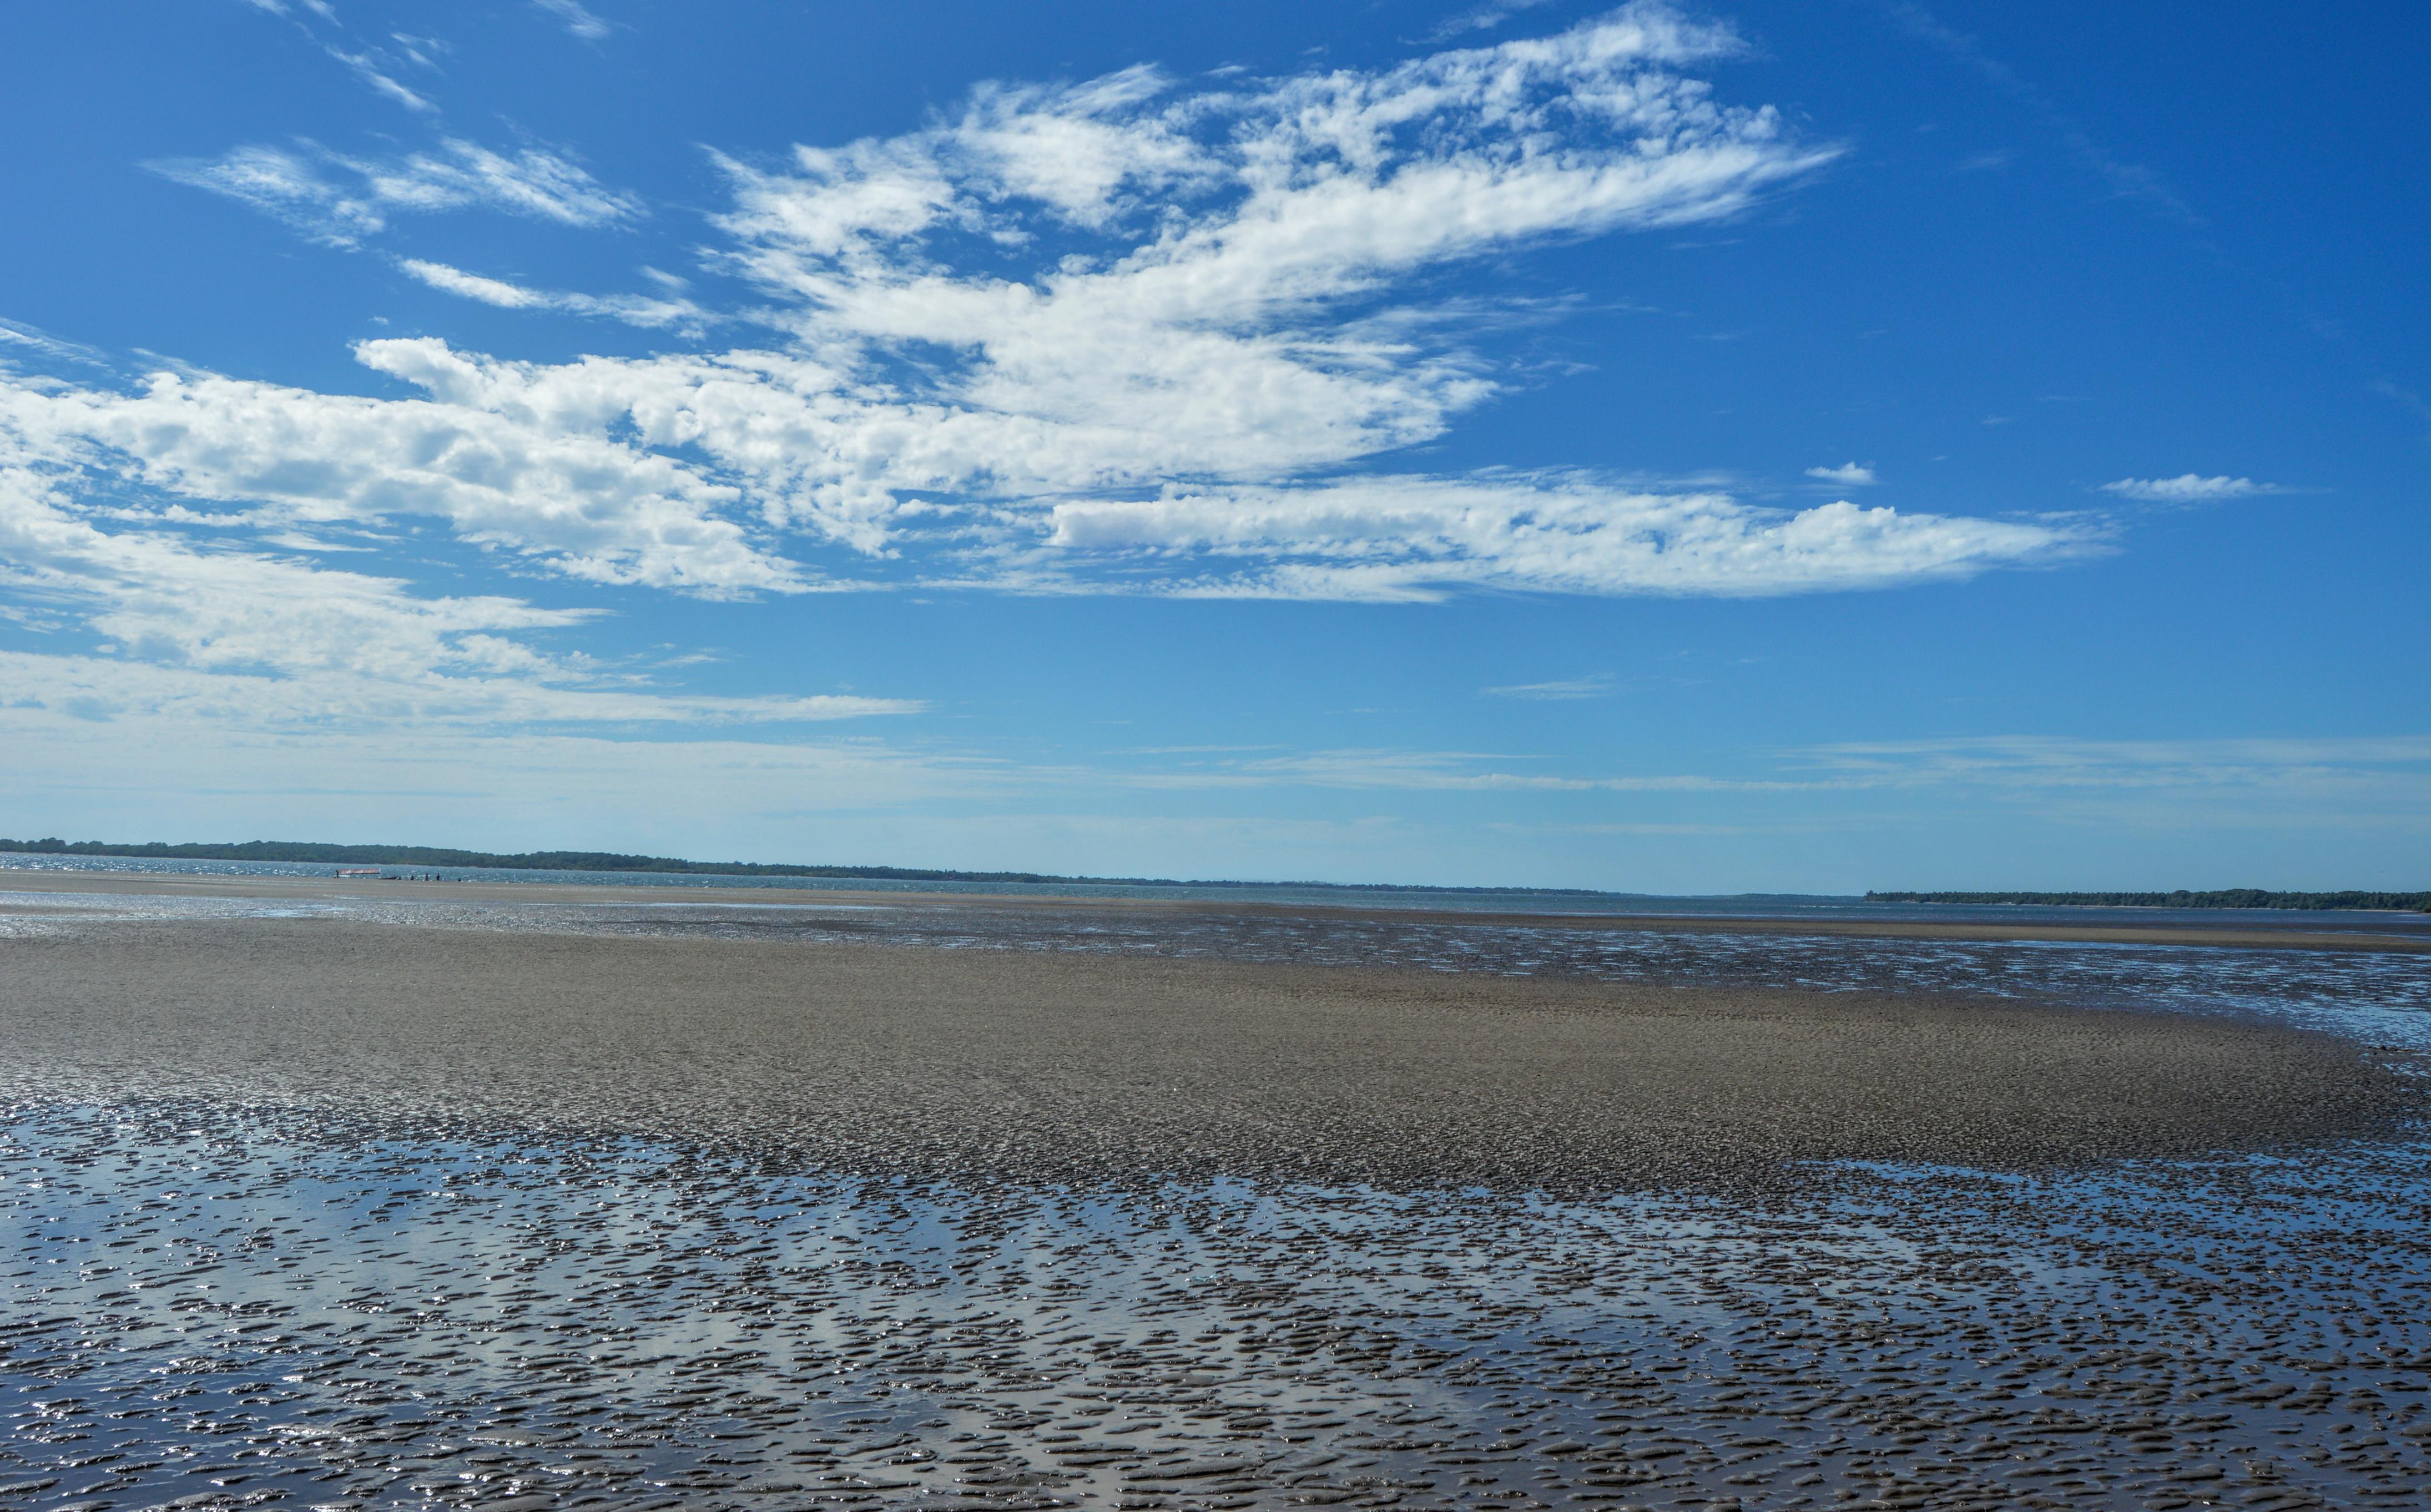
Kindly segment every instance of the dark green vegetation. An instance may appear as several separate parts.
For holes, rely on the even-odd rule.
[[[540,851],[507,855],[444,848],[259,841],[223,844],[69,842],[51,837],[27,841],[0,839],[0,852],[138,858],[409,866],[468,869],[520,869],[618,873],[658,873],[1000,883],[1063,883],[1224,887],[1283,885],[1332,888],[1353,892],[1462,893],[1480,889],[1385,884],[1277,883],[1123,877],[1085,877],[1010,871],[970,871],[885,866],[696,862],[675,858],[583,851]],[[1581,896],[1573,889],[1497,888],[1497,892]]]
[[[2332,892],[2291,892],[2239,888],[2199,891],[2133,892],[1867,892],[1867,900],[1880,902],[1990,905],[2004,904],[2210,909],[2351,910],[2431,912],[2431,892],[2336,891]]]
[[[475,869],[505,868],[599,872],[696,873],[724,875],[1031,882],[1099,881],[1019,872],[977,872],[879,866],[796,865],[741,863],[699,863],[674,858],[582,851],[540,851],[509,855],[446,848],[260,841],[220,844],[66,842],[54,837],[29,841],[0,839],[0,852],[276,863],[384,865]]]

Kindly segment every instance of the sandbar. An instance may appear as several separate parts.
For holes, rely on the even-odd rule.
[[[2418,1109],[2421,1093],[2386,1055],[2325,1035],[2216,1018],[1875,994],[1709,988],[1164,958],[777,940],[596,936],[393,925],[330,916],[59,923],[0,943],[0,1093],[45,1099],[196,1098],[302,1108],[404,1126],[511,1127],[681,1140],[878,1177],[1124,1184],[1227,1175],[1401,1188],[1595,1189],[1757,1186],[1815,1179],[1816,1163],[1857,1160],[2021,1169],[2286,1147],[2389,1131]]]

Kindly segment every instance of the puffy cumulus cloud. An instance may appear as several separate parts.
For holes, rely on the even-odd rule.
[[[562,154],[534,147],[510,157],[463,139],[448,138],[436,150],[386,160],[347,157],[308,142],[293,147],[247,144],[213,160],[167,160],[147,165],[165,177],[238,200],[293,226],[317,240],[348,247],[385,229],[391,217],[402,213],[428,213],[481,208],[582,227],[613,227],[646,213],[639,198],[607,188]]]
[[[2221,476],[2208,477],[2189,473],[2168,479],[2122,479],[2101,485],[2101,491],[2138,501],[2175,504],[2202,503],[2285,492],[2277,485],[2256,481],[2248,478]]]
[[[1684,69],[1739,48],[1729,30],[1643,3],[1553,34],[1442,51],[1390,67],[1182,83],[1145,66],[1074,84],[987,84],[910,133],[798,149],[777,162],[718,159],[732,192],[710,261],[755,289],[750,311],[545,291],[420,258],[399,265],[426,284],[499,308],[605,315],[696,338],[713,323],[757,323],[763,345],[545,363],[506,361],[426,338],[362,343],[360,361],[424,392],[410,400],[337,397],[212,377],[157,377],[139,394],[22,386],[6,401],[88,468],[290,524],[431,514],[467,538],[574,577],[715,595],[915,580],[1023,589],[1422,598],[1466,588],[1589,593],[1752,594],[1870,587],[2049,558],[2079,543],[2056,528],[1836,505],[1784,514],[1712,494],[1651,495],[1586,480],[1375,477],[1380,456],[1436,438],[1501,386],[1431,279],[1449,265],[1565,241],[1728,217],[1833,157],[1834,146],[1798,140],[1769,109],[1727,105]],[[579,225],[613,224],[642,210],[546,153],[508,160],[458,142],[388,164],[257,147],[182,176],[354,238],[394,213],[479,203]]]
[[[1119,563],[1155,591],[1195,594],[1401,599],[1434,597],[1455,587],[1612,594],[1745,596],[1850,589],[1956,577],[2084,549],[2090,542],[2049,526],[1866,509],[1842,501],[1796,512],[1757,509],[1720,494],[1657,494],[1613,490],[1589,481],[1516,482],[1373,477],[1307,489],[1174,495],[1150,500],[1068,502],[1054,507],[1051,545]],[[1209,556],[1247,559],[1262,564],[1195,578],[1177,576],[1174,566]]]
[[[1871,464],[1861,464],[1852,462],[1836,466],[1818,465],[1805,468],[1805,476],[1838,486],[1851,487],[1870,486],[1877,482],[1878,479]]]

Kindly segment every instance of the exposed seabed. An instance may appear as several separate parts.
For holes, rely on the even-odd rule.
[[[0,1382],[2,1494],[52,1506],[420,1505],[1417,1506],[2292,1506],[2413,1504],[2431,1476],[2431,1162],[2420,1141],[2360,1142],[2307,1156],[2127,1164],[2070,1177],[1842,1167],[1799,1194],[1571,1200],[1213,1182],[1118,1192],[848,1181],[651,1142],[411,1135],[287,1112],[156,1102],[109,1108],[20,1104],[0,1124],[8,1305]]]

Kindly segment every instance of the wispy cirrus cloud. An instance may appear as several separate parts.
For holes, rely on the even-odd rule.
[[[2059,109],[2040,88],[1984,48],[1977,39],[1949,25],[1916,0],[1881,0],[1882,9],[1905,31],[1941,49],[2043,118],[2047,129],[2091,172],[2107,183],[2118,197],[2140,203],[2150,211],[2188,227],[2203,227],[2205,218],[2152,168],[2116,156],[2077,119]]]
[[[2220,827],[2276,822],[2265,814],[2309,814],[2347,823],[2379,813],[2393,824],[2431,828],[2431,735],[2297,739],[2112,740],[2040,735],[1994,736],[1836,744],[1784,750],[1736,770],[1715,772],[1597,772],[1515,753],[1383,748],[1217,753],[1190,762],[1087,778],[1157,789],[1313,787],[1373,791],[1569,793],[1692,799],[1700,796],[1863,795],[1932,789],[1973,790],[2054,815],[2130,814],[2155,822]]]
[[[1902,513],[1839,502],[1794,512],[1750,506],[1723,494],[1644,494],[1576,479],[1450,479],[1422,477],[1376,477],[1292,490],[1243,490],[1054,506],[1050,545],[1144,568],[1165,590],[1202,596],[1279,596],[1386,600],[1433,598],[1458,588],[1725,596],[1857,589],[1969,576],[1991,566],[2058,557],[2094,544],[2049,526]],[[1176,556],[1246,564],[1173,582],[1166,563]]]
[[[1456,13],[1438,24],[1426,34],[1428,42],[1441,42],[1462,39],[1468,34],[1494,29],[1515,15],[1545,5],[1549,0],[1488,0],[1488,2]]]
[[[2102,492],[2138,501],[2178,504],[2202,503],[2288,492],[2284,487],[2241,477],[2219,476],[2208,477],[2188,473],[2172,478],[2159,479],[2123,479],[2099,485]]]
[[[626,673],[533,642],[596,618],[596,611],[545,608],[496,595],[423,596],[399,579],[329,569],[225,534],[202,544],[172,522],[113,530],[75,499],[73,475],[28,463],[22,448],[0,462],[0,587],[21,604],[64,612],[98,647],[88,654],[0,653],[0,706],[52,709],[88,719],[128,714],[176,714],[261,725],[356,726],[386,722],[771,722],[912,712],[919,706],[899,700],[840,697],[726,698],[672,695]]]
[[[367,52],[352,52],[332,44],[326,49],[330,57],[344,65],[376,92],[409,109],[425,114],[437,114],[438,107],[434,101],[401,82],[385,69],[379,59]]]
[[[1534,701],[1569,701],[1605,697],[1612,692],[1613,680],[1609,673],[1598,673],[1579,678],[1485,687],[1479,690],[1483,695]]]
[[[1889,783],[1970,783],[2026,787],[2227,786],[2361,780],[2371,774],[2413,771],[2416,779],[2431,778],[2431,735],[2399,735],[2336,737],[2254,737],[2184,740],[2109,740],[2047,735],[2003,735],[1927,740],[1835,744],[1795,752],[1797,762],[1855,780]]]
[[[596,295],[572,292],[541,290],[472,273],[443,263],[418,259],[399,259],[396,266],[418,281],[445,293],[502,309],[549,311],[611,319],[647,328],[697,325],[710,318],[709,312],[688,298],[636,295]]]
[[[162,160],[146,165],[167,178],[245,203],[327,244],[351,247],[385,229],[394,216],[484,209],[584,228],[612,227],[647,213],[638,197],[605,187],[564,154],[537,146],[508,155],[453,136],[430,150],[385,160],[346,156],[308,142],[290,146],[241,146],[216,159]]]
[[[1844,788],[1973,790],[2047,819],[2090,825],[2128,824],[2146,829],[2339,829],[2389,833],[2431,831],[2431,735],[2398,734],[2345,737],[2126,740],[2042,735],[2015,735],[1832,745],[1786,754],[1787,770],[1802,770],[1818,782]]]
[[[614,27],[577,0],[532,0],[535,7],[557,19],[570,34],[584,41],[596,42],[612,34]]]
[[[340,63],[374,92],[420,115],[436,116],[440,108],[434,100],[403,83],[397,76],[399,61],[428,70],[436,67],[430,55],[440,47],[432,40],[394,33],[379,41],[364,40],[352,33],[329,0],[249,0],[256,8],[290,21],[329,58]],[[382,42],[394,42],[401,56],[391,54]]]
[[[1155,789],[1311,787],[1365,791],[1597,793],[1625,794],[1775,793],[1808,791],[1836,784],[1809,777],[1729,777],[1701,774],[1600,774],[1522,769],[1534,759],[1508,754],[1387,748],[1340,748],[1205,762],[1187,766],[1092,774],[1089,780]]]
[[[8,364],[11,348],[25,360],[94,367],[109,366],[107,357],[95,349],[59,339],[35,328],[0,317],[0,365]]]

